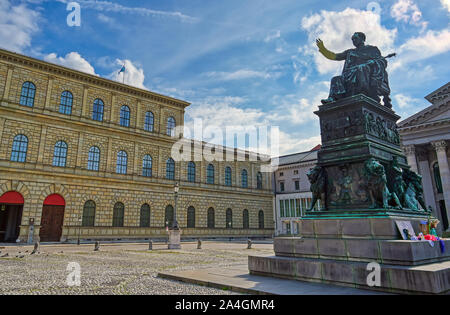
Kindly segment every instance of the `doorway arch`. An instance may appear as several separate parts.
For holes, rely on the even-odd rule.
[[[65,205],[65,201],[63,197],[58,194],[51,194],[45,198],[43,204],[39,236],[41,242],[59,242],[61,238],[62,234],[62,229],[64,218]]]
[[[16,242],[19,236],[23,210],[24,200],[23,196],[19,193],[15,191],[8,191],[0,196],[0,242]]]

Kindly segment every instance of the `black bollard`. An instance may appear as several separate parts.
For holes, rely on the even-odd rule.
[[[38,243],[40,242],[35,242],[33,251],[30,253],[30,255],[35,254],[37,252],[38,252],[40,244]]]
[[[151,250],[149,251],[153,250],[153,243],[151,239],[149,242],[149,246],[148,250]]]
[[[248,239],[247,244],[248,242],[247,249],[251,249],[252,245],[252,243],[251,239]]]
[[[96,240],[94,247],[94,251],[99,251],[99,249],[100,243],[97,241]]]
[[[202,242],[199,238],[197,244],[197,249],[202,249]]]

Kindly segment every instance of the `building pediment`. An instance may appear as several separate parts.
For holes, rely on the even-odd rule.
[[[412,127],[424,124],[432,123],[437,122],[443,122],[450,119],[450,99],[447,94],[447,98],[445,100],[436,103],[413,115],[398,123],[398,128],[403,128]]]

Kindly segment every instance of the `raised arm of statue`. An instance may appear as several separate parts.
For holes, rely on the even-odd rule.
[[[316,44],[318,47],[321,54],[328,59],[333,60],[345,60],[346,56],[346,54],[344,53],[339,53],[337,54],[325,48],[323,41],[319,38],[320,39],[316,39]]]

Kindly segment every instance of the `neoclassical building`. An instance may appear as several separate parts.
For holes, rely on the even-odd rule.
[[[203,155],[189,161],[180,161],[172,156],[172,147],[180,138],[174,134],[175,127],[184,125],[184,112],[189,103],[169,97],[10,52],[0,49],[0,242],[64,241],[77,239],[141,239],[166,236],[166,226],[171,224],[175,205],[179,224],[185,237],[271,236],[273,232],[271,177],[259,170],[263,162],[261,156],[224,147],[223,159],[205,159]],[[174,199],[174,186],[177,181],[180,186],[176,206]],[[190,141],[192,145],[202,146],[206,144]],[[226,154],[234,156],[233,160],[225,159]],[[246,158],[242,161],[237,158],[238,154]]]
[[[450,211],[450,171],[449,166],[450,126],[450,82],[425,97],[432,105],[410,117],[402,121],[398,125],[398,130],[401,136],[404,151],[411,169],[422,175],[422,181],[424,189],[424,195],[426,204],[432,207],[435,215],[441,222],[441,228],[445,230],[449,230]]]
[[[317,164],[317,154],[320,146],[318,146],[310,151],[292,154],[278,157],[278,168],[273,174],[274,206],[275,230],[275,235],[294,235],[299,234],[299,223],[306,211],[311,206],[312,198],[312,194],[310,190],[310,183],[306,174]],[[320,200],[317,205],[320,206]]]

